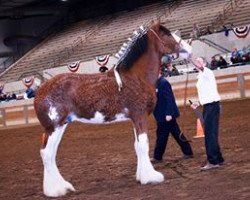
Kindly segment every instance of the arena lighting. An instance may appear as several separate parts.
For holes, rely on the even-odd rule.
[[[69,1],[67,0],[60,0],[63,2]]]

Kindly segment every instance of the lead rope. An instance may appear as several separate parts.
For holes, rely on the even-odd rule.
[[[159,36],[153,29],[149,29],[156,37],[160,42],[160,43],[163,47],[164,48],[165,47],[165,43],[164,42]]]
[[[185,120],[186,116],[186,114],[187,102],[186,104],[187,100],[187,88],[189,80],[189,75],[188,70],[189,72],[189,67],[186,59],[184,59],[187,71],[185,85],[184,95],[183,110],[183,115],[182,115]],[[181,131],[179,135],[179,139],[184,142],[191,142],[191,140],[186,139],[183,134],[183,131]],[[181,128],[181,129],[185,131],[185,126],[183,121]]]

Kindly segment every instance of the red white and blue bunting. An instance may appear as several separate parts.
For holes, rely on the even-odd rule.
[[[33,76],[31,77],[27,77],[23,79],[22,78],[22,83],[28,88],[29,88],[33,85],[34,81],[34,77]]]
[[[104,56],[100,56],[96,57],[96,61],[99,66],[106,66],[107,62],[108,63],[110,55],[102,55]]]
[[[95,58],[96,61],[99,66],[100,66],[99,71],[101,72],[105,72],[109,69],[106,67],[107,62],[108,63],[110,55],[106,55],[102,56],[99,56]]]
[[[75,61],[77,62],[74,62],[70,64],[68,64],[68,68],[70,72],[74,73],[78,71],[80,65],[80,61]]]
[[[240,27],[237,27],[233,28],[233,31],[235,35],[239,38],[246,38],[249,33],[250,27],[248,26],[244,26]]]

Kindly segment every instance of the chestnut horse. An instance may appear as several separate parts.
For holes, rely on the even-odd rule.
[[[70,73],[57,75],[43,84],[37,92],[34,102],[35,111],[39,120],[45,131],[40,152],[44,167],[44,172],[43,189],[46,196],[56,197],[66,194],[68,190],[76,191],[70,182],[64,180],[57,167],[56,162],[56,156],[58,147],[68,123],[76,120],[85,123],[108,123],[114,121],[119,121],[127,119],[131,119],[134,127],[135,139],[134,145],[137,157],[137,163],[136,180],[142,184],[163,182],[164,177],[161,173],[155,170],[150,161],[149,154],[149,148],[147,120],[148,115],[152,113],[156,102],[155,87],[158,77],[161,62],[161,58],[164,54],[179,53],[179,44],[174,38],[169,30],[158,22],[152,24],[146,29],[140,28],[135,34],[132,39],[130,38],[128,43],[124,43],[119,54],[119,58],[116,66],[111,70],[106,73],[86,75],[82,74],[72,74]]]

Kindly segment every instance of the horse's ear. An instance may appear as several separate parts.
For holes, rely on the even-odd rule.
[[[156,19],[158,20],[152,20],[150,24],[150,27],[154,29],[155,30],[159,30],[160,24],[160,20]]]

